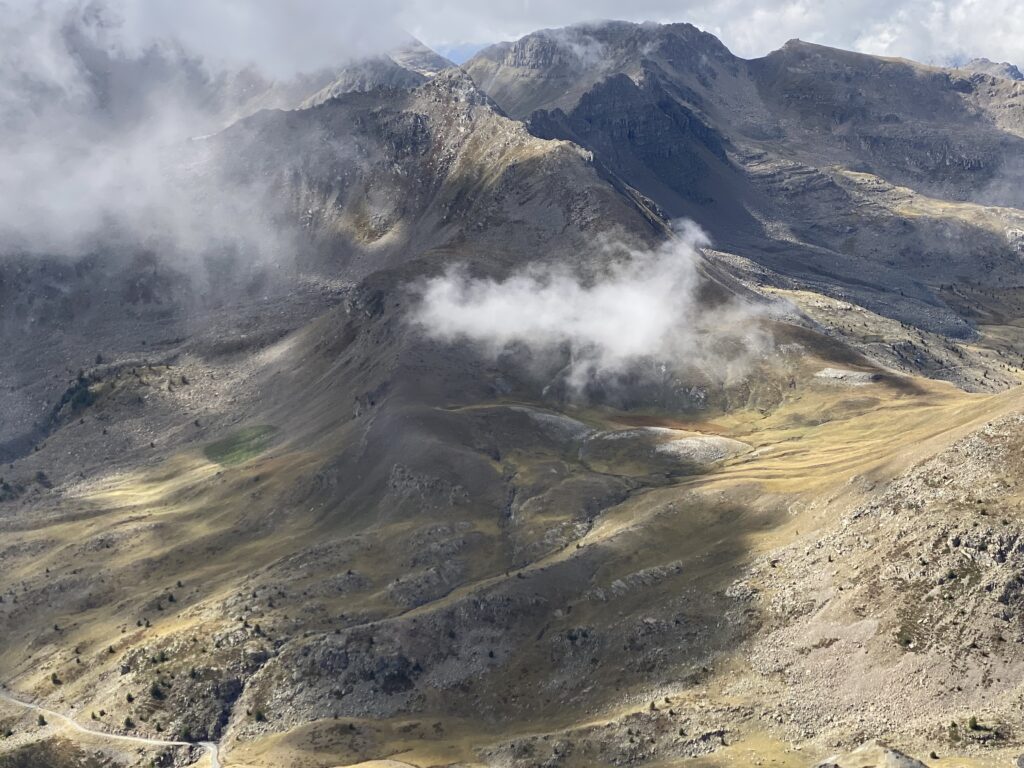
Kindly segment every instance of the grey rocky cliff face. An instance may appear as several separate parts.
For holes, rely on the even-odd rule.
[[[879,742],[869,742],[846,754],[833,756],[818,764],[815,768],[928,768],[927,765],[894,749],[890,748]]]
[[[847,297],[900,322],[961,337],[970,336],[970,320],[937,296],[934,286],[967,279],[991,285],[1011,278],[1019,258],[1006,244],[1016,229],[1024,178],[1024,114],[1013,82],[858,54],[794,40],[760,60],[739,60],[712,37],[686,25],[641,25],[606,23],[543,32],[484,50],[464,68],[506,113],[523,118],[536,136],[570,140],[589,149],[602,171],[649,202],[665,217],[688,217],[700,223],[723,249],[741,251],[781,279]],[[970,213],[955,225],[930,217],[904,217],[892,204],[897,188],[927,199],[1007,208],[1001,224],[990,229]],[[866,183],[851,187],[844,176],[878,180],[877,196]],[[969,238],[950,238],[950,227],[976,232]],[[964,258],[964,243],[973,253]]]
[[[1006,79],[1017,81],[1024,81],[1024,73],[1015,65],[1008,62],[994,62],[986,58],[977,58],[969,61],[960,68],[965,70],[987,74]]]
[[[340,70],[331,83],[303,101],[301,107],[312,107],[351,92],[363,92],[381,89],[411,90],[425,83],[445,70],[455,66],[450,61],[432,51],[417,40],[411,39],[408,43],[386,53],[351,63]]]

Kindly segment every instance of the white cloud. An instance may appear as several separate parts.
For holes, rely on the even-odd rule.
[[[246,244],[267,254],[282,249],[285,235],[261,226],[258,190],[231,185],[215,175],[214,166],[203,162],[201,144],[188,148],[184,140],[210,125],[211,116],[203,105],[206,74],[199,64],[171,48],[157,55],[133,49],[107,12],[94,5],[55,2],[50,4],[19,4],[0,7],[0,187],[0,238],[5,252],[81,253],[126,236],[134,245],[171,248],[194,254]],[[181,172],[185,156],[208,173],[205,179]],[[130,61],[131,56],[146,56],[147,67]]]
[[[610,380],[647,362],[673,370],[700,369],[713,376],[727,378],[734,372],[746,370],[752,356],[762,354],[770,343],[757,321],[763,310],[735,299],[717,305],[697,299],[701,283],[698,251],[708,240],[694,223],[682,223],[677,237],[652,251],[631,249],[619,243],[606,243],[593,254],[593,263],[606,265],[584,277],[563,266],[534,266],[502,280],[472,278],[461,268],[451,268],[443,275],[427,280],[419,287],[419,300],[411,319],[430,336],[448,342],[467,340],[492,357],[512,348],[524,348],[541,357],[568,350],[571,360],[567,381],[578,390],[594,379]]]
[[[208,61],[232,64],[257,63],[264,73],[280,77],[337,65],[347,60],[372,54],[393,46],[404,36],[395,23],[401,4],[398,0],[189,0],[105,0],[119,9],[126,38],[139,46],[155,39],[171,39],[200,54]]]

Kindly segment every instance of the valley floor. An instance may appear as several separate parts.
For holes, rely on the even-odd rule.
[[[646,485],[603,510],[566,541],[497,574],[487,569],[396,612],[380,591],[358,587],[338,604],[355,614],[343,630],[431,621],[523,583],[550,596],[543,632],[587,631],[621,637],[645,661],[643,670],[602,671],[549,687],[527,675],[528,686],[514,679],[520,666],[547,670],[550,645],[539,641],[508,649],[516,663],[483,668],[489,689],[539,697],[535,706],[511,706],[512,718],[491,715],[490,694],[461,683],[461,694],[481,707],[482,718],[431,713],[430,695],[370,718],[339,715],[306,723],[297,699],[294,722],[253,722],[256,697],[235,702],[221,745],[223,765],[251,768],[281,765],[324,767],[351,764],[376,756],[415,766],[458,764],[585,765],[642,762],[652,765],[806,765],[862,735],[892,740],[909,751],[940,754],[930,765],[998,765],[1019,748],[1012,728],[1001,739],[948,741],[945,732],[950,720],[965,722],[978,701],[930,699],[935,712],[919,710],[913,694],[893,694],[929,667],[972,676],[961,657],[946,656],[940,640],[923,649],[902,638],[894,603],[871,608],[843,604],[843,595],[884,586],[868,584],[871,570],[900,569],[879,543],[859,552],[842,539],[880,492],[957,444],[1024,410],[1024,390],[973,396],[941,382],[835,368],[814,359],[801,361],[796,383],[774,410],[738,409],[710,420],[681,423],[661,414],[571,409],[560,415],[544,406],[511,402],[472,407],[489,414],[528,410],[540,418],[587,426],[590,444],[612,437],[625,451],[606,458],[590,447],[591,468],[606,460],[621,467],[651,461],[642,440],[727,438],[743,448],[720,459],[711,471]],[[262,590],[260,581],[234,574],[232,564],[272,560],[263,540],[234,542],[229,558],[196,559],[207,545],[195,549],[157,537],[125,554],[126,562],[173,563],[180,588],[168,574],[160,620],[136,630],[105,614],[108,602],[73,617],[36,605],[20,644],[5,642],[2,666],[19,698],[41,700],[50,712],[83,712],[119,695],[127,669],[139,667],[134,648],[163,648],[188,660],[155,665],[158,679],[174,678],[199,657],[180,646],[197,633],[254,654],[259,632],[240,647],[221,626],[235,611],[232,593]],[[61,556],[84,542],[113,541],[131,531],[173,530],[187,542],[218,541],[225,536],[243,539],[234,494],[262,476],[286,488],[319,463],[311,450],[269,449],[224,465],[189,450],[154,466],[91,481],[63,497],[64,512],[5,532],[3,593],[31,600],[30,576],[45,562],[56,580],[88,567],[88,561]],[[307,599],[305,614],[285,617],[269,608],[247,608],[246,627],[258,618],[265,634],[283,638],[270,652],[279,658],[299,638],[334,630],[316,628],[322,599],[298,583]],[[840,679],[795,682],[802,659],[839,649],[866,657],[851,664],[863,674],[860,690],[824,693]],[[401,559],[408,540],[408,522],[376,525],[367,557],[383,548]],[[70,653],[103,665],[108,645],[123,667],[75,682],[65,660]],[[980,716],[1002,717],[1018,691],[1010,679],[995,686]],[[61,724],[36,730],[24,716],[7,720],[19,736],[3,748],[50,737]],[[311,536],[277,544],[280,557],[294,562],[319,534],[311,524]],[[665,618],[674,614],[696,623],[683,639],[663,640]],[[681,641],[699,668],[665,658],[663,650]],[[900,527],[883,520],[866,533],[905,539]],[[1004,524],[1015,530],[1022,522],[999,499]],[[359,564],[356,570],[370,586],[386,581]],[[143,718],[170,718],[154,700]],[[101,568],[76,589],[113,577]],[[807,686],[816,696],[814,705],[793,699]],[[949,472],[973,472],[970,453]],[[51,674],[61,676],[60,692],[46,692]],[[1006,657],[1001,675],[1011,675],[1019,661]],[[891,700],[881,715],[873,700],[883,695]],[[317,579],[332,579],[330,567],[310,572]],[[77,640],[73,651],[60,637],[69,630]],[[117,547],[101,558],[117,566]],[[9,629],[15,605],[3,604]],[[735,636],[732,647],[720,643],[721,636]],[[610,614],[620,626],[602,624]],[[209,488],[225,482],[229,492]],[[551,531],[565,521],[548,520]]]

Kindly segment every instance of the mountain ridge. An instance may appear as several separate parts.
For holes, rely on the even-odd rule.
[[[485,51],[465,65],[392,82],[392,65],[318,87],[296,108],[257,109],[211,135],[172,147],[176,166],[201,195],[242,194],[256,234],[282,236],[265,250],[248,240],[202,251],[111,236],[86,257],[9,253],[0,258],[0,331],[9,359],[0,370],[0,598],[0,677],[14,694],[113,734],[217,745],[224,766],[403,764],[580,768],[603,765],[796,766],[901,754],[861,742],[879,739],[938,764],[1002,765],[1022,750],[1019,646],[1024,345],[1024,211],[1015,195],[1022,86],[992,74],[932,68],[796,42],[747,62],[695,26],[612,23],[543,31]],[[0,703],[0,756],[65,753],[63,729]],[[601,300],[614,328],[583,340],[543,326],[552,285],[563,302]],[[614,351],[670,311],[686,344],[652,348],[622,369],[602,370],[601,343]],[[199,748],[134,752],[77,734],[114,765],[195,765]],[[448,335],[423,320],[431,287],[455,291],[463,310],[486,307]],[[526,313],[529,331],[487,339],[485,331]],[[667,302],[628,293],[657,279],[671,287]],[[518,312],[481,300],[493,295],[528,307]]]

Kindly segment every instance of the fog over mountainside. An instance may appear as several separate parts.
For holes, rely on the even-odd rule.
[[[587,22],[485,47],[460,68],[397,27],[415,3],[353,4],[343,26],[328,5],[152,4],[11,5],[0,32],[0,341],[0,766],[420,767],[1011,765],[1024,750],[1022,581],[1024,350],[1024,86],[1014,65],[977,59],[949,68],[792,41],[760,58],[738,57],[719,38],[688,23]],[[275,46],[273,30],[316,28]]]
[[[585,280],[560,267],[532,268],[501,281],[473,278],[456,269],[426,280],[414,318],[428,334],[452,342],[467,340],[479,345],[484,352],[495,356],[515,344],[542,358],[563,347],[573,352],[567,369],[569,386],[579,394],[590,383],[605,382],[643,369],[645,360],[657,370],[664,360],[674,360],[719,381],[735,377],[755,359],[771,353],[771,338],[758,321],[770,308],[735,298],[717,305],[699,301],[698,249],[709,244],[706,235],[690,221],[679,226],[679,235],[653,251],[625,250],[614,242],[601,245],[614,256],[608,268]],[[789,305],[775,307],[777,314],[787,314]]]
[[[291,109],[368,63],[347,58],[360,48],[339,37],[336,60],[313,71],[266,72],[254,63],[206,58],[171,39],[136,37],[120,5],[56,3],[53,10],[30,4],[11,10],[3,30],[6,53],[2,62],[0,97],[4,187],[17,193],[5,196],[0,211],[0,228],[10,249],[80,255],[104,240],[161,241],[161,248],[180,246],[180,258],[245,240],[246,250],[271,250],[276,228],[260,227],[259,192],[226,179],[210,158],[205,139],[235,121],[263,109]],[[379,34],[379,54],[407,77],[393,82],[410,88],[424,81],[421,44]],[[434,55],[425,72],[433,75],[447,64]],[[370,78],[362,87],[390,84]]]

